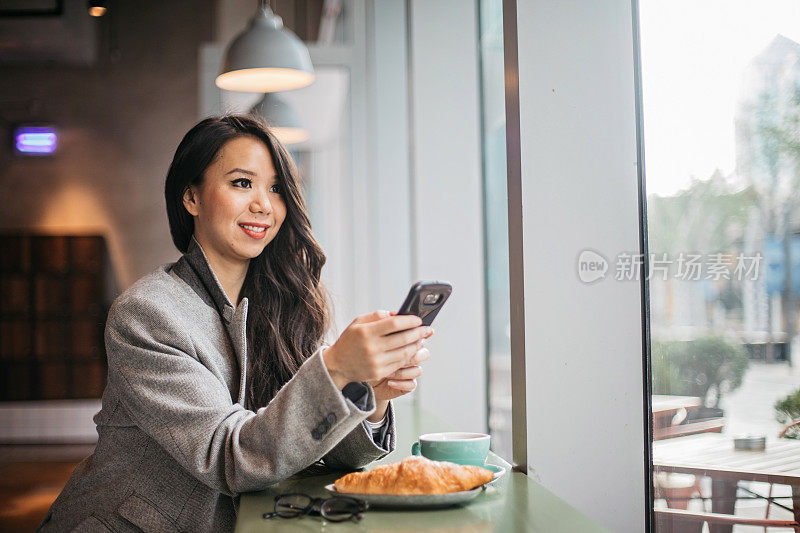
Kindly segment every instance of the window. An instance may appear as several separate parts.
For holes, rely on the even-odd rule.
[[[492,450],[509,461],[512,457],[511,434],[511,382],[508,238],[505,107],[502,2],[498,0],[480,0],[480,22],[483,166],[484,184],[486,283],[489,407],[489,430],[492,437]]]
[[[798,298],[800,294],[800,28],[800,5],[787,1],[744,2],[640,0],[640,25],[648,226],[650,295],[654,489],[656,510],[687,509],[695,514],[711,512],[733,514],[741,518],[792,520],[792,490],[780,473],[800,479],[800,434],[795,427],[779,438],[784,427],[800,415],[800,344],[798,340]],[[670,514],[657,512],[656,531],[681,530],[687,523],[671,522]],[[736,451],[736,445],[756,448],[750,452]],[[736,441],[743,434],[754,438]]]

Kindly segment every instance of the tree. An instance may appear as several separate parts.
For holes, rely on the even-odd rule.
[[[762,91],[751,111],[752,125],[749,129],[750,137],[751,179],[758,193],[760,214],[763,226],[768,234],[774,235],[783,243],[784,273],[781,294],[783,325],[787,338],[787,357],[791,363],[790,346],[797,331],[795,301],[791,264],[791,244],[795,229],[792,222],[792,216],[800,206],[800,121],[800,88],[794,81],[787,87],[777,83]],[[769,323],[773,322],[770,308]],[[767,359],[772,359],[770,349]]]
[[[673,196],[664,197],[652,194],[648,199],[649,248],[653,252],[674,254],[691,251],[709,252],[714,251],[728,251],[740,248],[741,236],[748,219],[750,207],[757,204],[757,196],[752,186],[737,191],[717,169],[708,180],[694,179],[689,187]]]

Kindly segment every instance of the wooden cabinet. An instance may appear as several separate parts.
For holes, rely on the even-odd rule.
[[[71,236],[0,234],[0,377],[0,401],[99,398],[104,390],[107,370],[103,335],[108,308],[114,296],[109,289],[110,264],[104,238],[100,236]]]

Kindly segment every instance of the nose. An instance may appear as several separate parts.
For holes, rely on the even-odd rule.
[[[268,214],[272,212],[272,207],[269,199],[269,195],[267,191],[257,191],[254,189],[253,197],[250,206],[250,212]]]

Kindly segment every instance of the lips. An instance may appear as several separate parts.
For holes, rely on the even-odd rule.
[[[247,235],[255,239],[260,239],[266,237],[266,231],[269,227],[269,225],[260,223],[240,223],[239,226]]]

